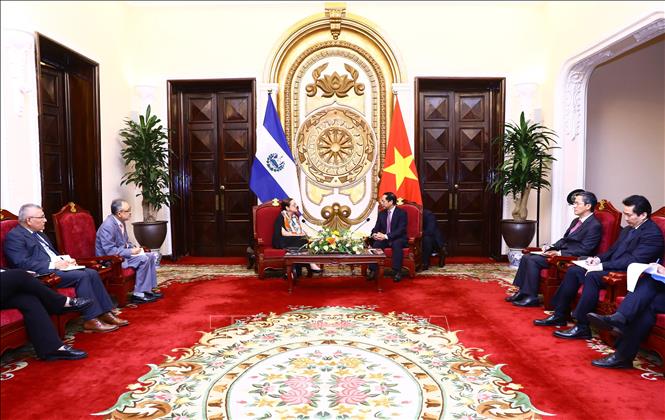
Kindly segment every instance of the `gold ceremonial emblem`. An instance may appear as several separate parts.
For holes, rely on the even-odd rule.
[[[305,120],[301,126],[296,136],[297,158],[301,167],[310,180],[320,185],[328,187],[341,187],[350,185],[362,179],[370,168],[375,158],[376,140],[373,131],[362,116],[352,109],[338,106],[331,106],[315,113]]]

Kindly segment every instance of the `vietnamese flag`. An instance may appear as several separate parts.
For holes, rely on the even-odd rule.
[[[422,204],[421,192],[414,159],[409,143],[398,100],[396,100],[385,157],[384,166],[379,187],[379,197],[387,192],[394,192],[397,198]]]

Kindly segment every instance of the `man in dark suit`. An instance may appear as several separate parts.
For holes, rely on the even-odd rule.
[[[444,252],[442,249],[445,243],[443,236],[437,224],[436,216],[429,210],[425,209],[423,211],[423,225],[422,248],[423,270],[427,270],[429,268],[430,258],[434,249],[440,252]]]
[[[572,205],[576,216],[562,238],[544,251],[543,255],[527,254],[522,257],[513,284],[521,288],[514,294],[504,299],[520,307],[539,306],[538,295],[541,269],[548,267],[547,257],[556,255],[573,256],[584,256],[593,255],[601,239],[602,227],[599,221],[594,217],[593,212],[597,202],[596,196],[592,193],[587,191],[581,191],[574,195]]]
[[[128,325],[128,321],[118,318],[111,311],[114,305],[105,289],[97,271],[90,269],[70,269],[76,265],[76,261],[59,256],[57,251],[43,232],[46,222],[46,218],[41,207],[34,204],[25,204],[19,210],[19,224],[7,234],[4,244],[4,251],[13,268],[19,268],[36,272],[40,274],[54,272],[62,279],[57,287],[75,287],[77,296],[91,299],[94,303],[82,312],[84,320],[84,330],[90,332],[107,332],[116,330],[120,326]]]
[[[638,280],[635,290],[627,295],[615,313],[606,317],[595,313],[588,313],[588,319],[591,324],[601,329],[609,330],[620,336],[614,353],[603,358],[592,361],[593,366],[608,368],[633,368],[633,360],[637,354],[641,342],[648,337],[651,329],[656,322],[656,314],[665,312],[665,283],[656,280],[655,276],[665,277],[665,267],[659,264],[655,264],[657,271],[656,275],[644,275]]]
[[[90,306],[92,301],[85,298],[70,298],[55,292],[24,270],[13,269],[0,271],[0,309],[18,309],[23,316],[28,337],[33,345],[38,358],[45,360],[73,360],[87,357],[86,353],[63,344],[48,313],[61,313],[71,311],[80,311]]]
[[[380,197],[379,203],[383,209],[378,215],[377,221],[375,226],[371,232],[372,247],[384,249],[390,247],[392,250],[392,267],[395,282],[401,281],[401,272],[403,256],[403,248],[407,246],[408,242],[407,235],[407,213],[403,210],[396,207],[396,195],[391,192],[387,192]],[[368,277],[372,278],[375,276],[377,268],[375,264],[371,264],[368,271]]]
[[[623,200],[624,207],[623,214],[628,225],[622,231],[616,242],[607,252],[595,257],[591,257],[586,260],[588,265],[595,266],[602,264],[600,271],[587,271],[584,267],[574,266],[568,269],[562,283],[556,293],[553,300],[556,306],[554,313],[545,319],[534,320],[534,324],[540,326],[566,326],[570,305],[577,294],[580,285],[584,285],[582,296],[573,313],[577,323],[573,328],[563,331],[555,331],[554,335],[559,338],[574,339],[587,339],[591,337],[591,333],[586,315],[594,310],[598,302],[600,288],[606,287],[601,279],[611,271],[626,271],[629,264],[634,262],[647,263],[661,257],[663,252],[663,237],[659,228],[650,218],[651,212],[651,205],[644,196],[634,195]]]

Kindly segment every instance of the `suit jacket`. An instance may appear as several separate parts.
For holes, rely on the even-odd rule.
[[[434,242],[435,248],[439,249],[443,246],[445,242],[442,234],[437,224],[436,216],[429,210],[425,209],[423,211],[423,237],[428,236],[432,238]]]
[[[593,255],[601,239],[602,231],[602,226],[592,213],[575,232],[570,233],[571,229],[577,224],[579,217],[573,220],[562,238],[552,245],[551,249],[559,251],[565,256],[588,256]]]
[[[662,257],[663,253],[664,242],[662,234],[659,228],[651,219],[648,219],[636,229],[629,226],[625,227],[621,232],[617,240],[608,251],[598,256],[603,264],[603,270],[620,271],[626,271],[629,264],[634,262],[643,263],[648,263],[653,262]]]
[[[407,213],[403,210],[395,206],[391,221],[391,229],[388,240],[390,242],[397,240],[402,240],[407,241],[407,224],[408,220]],[[387,227],[387,210],[382,210],[378,215],[377,222],[371,232],[372,234],[377,232],[386,233]]]
[[[96,233],[95,251],[97,256],[118,255],[124,258],[129,258],[133,255],[131,249],[135,246],[129,241],[126,226],[123,232],[118,225],[118,221],[113,215],[109,215],[100,226]]]
[[[40,235],[46,242],[54,253],[58,255],[59,253],[45,234],[41,232],[37,232],[33,234],[27,229],[21,225],[18,225],[7,233],[4,243],[4,252],[9,261],[12,268],[18,268],[26,270],[30,270],[40,274],[55,271],[55,269],[49,269],[51,258],[44,249],[40,241],[35,235]]]

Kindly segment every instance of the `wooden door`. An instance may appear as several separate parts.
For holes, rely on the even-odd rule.
[[[174,190],[182,199],[171,207],[174,236],[174,254],[198,256],[243,256],[251,240],[251,211],[255,198],[249,188],[249,179],[252,157],[254,153],[254,126],[253,81],[242,83],[235,81],[175,81],[170,83],[171,95],[170,114],[176,133],[170,142],[175,155],[172,161]]]
[[[496,165],[498,147],[491,142],[501,131],[503,120],[503,79],[417,79],[417,127],[416,156],[421,183],[424,207],[433,211],[439,224],[447,239],[449,256],[498,256],[500,252],[500,235],[497,227],[500,216],[501,197],[487,190],[492,168]]]
[[[98,75],[98,64],[39,34],[38,39],[39,69],[38,73],[39,101],[40,162],[42,185],[42,206],[47,217],[57,212],[69,201],[75,202],[90,211],[97,224],[101,223],[102,212],[101,205],[101,148],[99,130]],[[46,223],[46,232],[54,241],[53,223]]]

